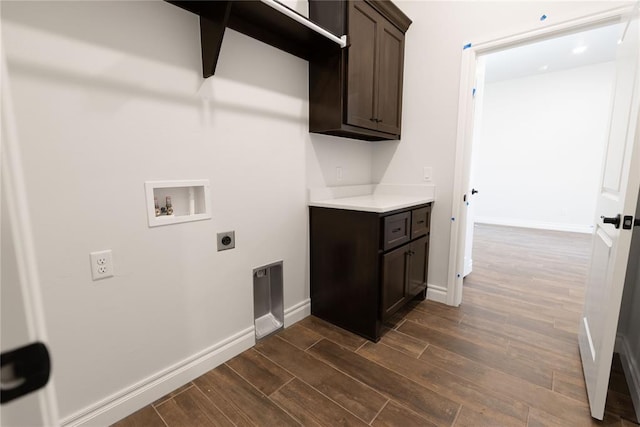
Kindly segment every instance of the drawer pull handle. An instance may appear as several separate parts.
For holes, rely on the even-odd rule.
[[[422,221],[418,221],[417,224],[424,224],[425,222],[425,220],[420,220]]]
[[[397,229],[393,229],[392,232],[393,233],[399,232],[403,229],[401,228],[395,228]]]

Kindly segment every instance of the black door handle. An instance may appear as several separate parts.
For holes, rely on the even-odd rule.
[[[609,217],[601,216],[601,218],[605,224],[613,224],[617,230],[620,226],[621,220],[621,215],[619,214],[615,217]]]
[[[479,193],[479,191],[474,188],[471,190],[471,194],[473,195],[477,193]]]
[[[43,343],[37,342],[14,350],[3,353],[0,356],[1,381],[2,387],[0,390],[0,403],[4,404],[45,386],[49,379],[51,367],[49,353],[46,347]]]
[[[634,221],[634,227],[640,227],[640,218],[636,218]]]

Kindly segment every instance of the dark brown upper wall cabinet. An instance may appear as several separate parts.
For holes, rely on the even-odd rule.
[[[335,33],[348,35],[348,46],[340,52],[310,58],[310,131],[314,132],[374,141],[400,139],[404,45],[404,35],[412,21],[389,1],[341,1],[309,0],[309,12],[311,20]]]

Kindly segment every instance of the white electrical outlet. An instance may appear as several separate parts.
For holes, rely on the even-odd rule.
[[[105,251],[92,252],[90,254],[92,277],[94,281],[114,276],[113,272],[112,251],[110,250],[103,250]]]

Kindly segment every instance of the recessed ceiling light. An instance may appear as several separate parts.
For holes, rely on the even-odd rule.
[[[538,70],[541,71],[545,71],[550,67],[547,65],[543,65],[539,67]]]
[[[573,49],[572,52],[574,54],[580,54],[584,53],[587,49],[588,47],[584,45],[580,46],[579,46]]]

